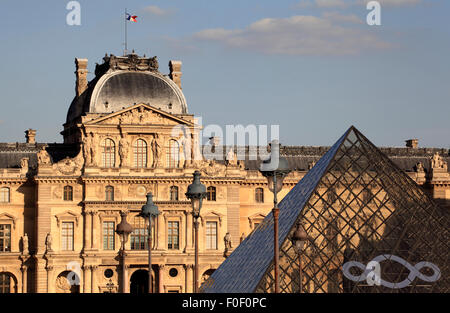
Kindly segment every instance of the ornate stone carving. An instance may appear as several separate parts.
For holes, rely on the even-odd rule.
[[[46,151],[45,147],[42,147],[40,151],[37,154],[38,160],[38,164],[41,165],[47,165],[51,164],[51,158],[47,151]]]
[[[158,61],[156,56],[149,58],[142,58],[135,54],[131,54],[124,57],[117,57],[113,55],[104,58],[105,63],[113,70],[120,70],[141,71],[150,71],[157,72],[159,67]],[[97,65],[98,69],[103,65]]]
[[[52,237],[50,233],[48,233],[45,240],[46,252],[50,252],[53,251],[52,248]]]
[[[119,149],[120,165],[121,167],[127,165],[127,162],[129,150],[129,145],[128,141],[124,138],[122,137],[119,141]]]
[[[62,199],[62,190],[61,186],[56,186],[55,188],[54,186],[53,193],[53,199]]]
[[[230,253],[232,249],[232,243],[231,236],[229,232],[227,232],[224,238],[225,251],[225,255],[228,255],[229,251]]]
[[[152,166],[153,168],[157,167],[161,165],[161,161],[162,150],[161,141],[158,134],[155,134],[154,137],[151,142],[151,147],[153,158],[153,162]]]
[[[431,166],[433,170],[436,169],[443,169],[443,170],[447,171],[447,164],[439,154],[440,153],[436,152],[431,159]]]
[[[82,141],[83,149],[83,155],[85,162],[85,166],[96,166],[95,161],[96,147],[95,141],[93,133],[90,134],[92,135],[84,137]]]
[[[78,170],[80,170],[82,166],[82,162],[80,158],[78,156],[74,158],[72,158],[66,157],[66,158],[60,161],[56,164],[57,169],[61,174],[66,175],[71,175],[75,174]]]
[[[227,154],[226,161],[227,159],[227,166],[233,166],[233,167],[238,165],[238,159],[236,153],[235,154],[233,148],[230,148],[230,149]]]
[[[422,162],[418,162],[416,165],[416,172],[421,173],[425,172],[424,171],[424,168]]]
[[[29,165],[29,158],[22,158],[21,161],[21,168],[26,169],[28,169]]]
[[[214,159],[212,159],[204,163],[202,167],[201,166],[201,171],[207,175],[210,176],[215,176],[224,175],[225,173],[225,166],[217,163]]]
[[[24,255],[28,255],[29,253],[29,247],[28,236],[26,232],[22,238],[22,254]]]

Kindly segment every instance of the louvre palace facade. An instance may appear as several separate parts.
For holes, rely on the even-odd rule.
[[[259,160],[238,160],[237,151],[248,147],[222,147],[224,161],[202,157],[198,128],[181,89],[181,61],[170,61],[168,75],[160,73],[157,58],[141,57],[133,53],[125,56],[108,55],[96,67],[94,80],[88,81],[87,59],[76,59],[76,95],[69,107],[62,133],[63,143],[48,144],[36,142],[36,130],[28,129],[23,143],[0,143],[0,292],[23,293],[63,293],[76,292],[89,293],[120,292],[122,283],[125,287],[124,291],[134,293],[145,292],[148,274],[147,242],[148,234],[144,219],[137,216],[150,191],[161,214],[156,218],[152,232],[152,284],[156,293],[194,292],[194,245],[192,207],[185,195],[195,170],[200,170],[202,183],[207,187],[207,198],[203,204],[199,221],[199,282],[207,280],[241,242],[259,225],[272,209],[274,197],[267,187],[267,180],[258,172]],[[442,207],[450,209],[450,176],[448,170],[449,150],[440,148],[419,148],[417,139],[406,140],[406,147],[379,148],[384,153]],[[282,146],[281,154],[287,158],[292,171],[287,177],[279,199],[288,193],[327,151],[329,147]],[[125,212],[133,230],[126,245],[125,282],[121,281],[122,274],[119,260],[120,238],[114,231],[121,218],[121,212]],[[69,285],[69,275],[76,283]]]

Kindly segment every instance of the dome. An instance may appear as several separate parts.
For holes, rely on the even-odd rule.
[[[174,114],[183,114],[187,113],[187,107],[185,98],[180,88],[170,78],[163,75],[157,71],[152,71],[146,70],[142,71],[129,69],[123,70],[117,67],[112,67],[108,63],[108,68],[104,73],[98,72],[96,77],[88,85],[86,90],[78,97],[74,99],[69,109],[67,117],[67,122],[73,121],[80,116],[89,113],[110,113],[115,112],[138,103],[145,103],[162,110]]]

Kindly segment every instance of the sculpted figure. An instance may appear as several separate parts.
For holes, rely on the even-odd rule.
[[[128,154],[129,149],[129,145],[126,139],[122,137],[119,141],[119,152],[120,162],[120,166],[122,166],[126,165],[126,162]]]
[[[153,162],[152,167],[157,167],[160,163],[160,159],[162,151],[161,150],[161,146],[158,134],[155,134],[154,138],[152,139],[151,146],[153,157]]]
[[[42,147],[42,149],[37,153],[38,161],[39,164],[50,164],[51,162],[50,157],[48,153],[45,148],[46,147]]]
[[[225,251],[229,251],[232,247],[232,245],[231,236],[229,232],[227,232],[224,238],[225,250]]]
[[[228,151],[226,159],[227,159],[227,165],[232,166],[237,166],[238,164],[237,155],[234,153],[233,148],[229,148],[231,149]]]
[[[46,251],[52,251],[52,237],[50,233],[48,233],[46,237],[45,243],[46,247]]]
[[[29,163],[29,158],[22,158],[21,161],[21,167],[27,169],[28,169],[29,165],[28,167]]]
[[[29,254],[29,248],[28,237],[26,233],[25,233],[23,237],[22,238],[22,253],[25,255]]]

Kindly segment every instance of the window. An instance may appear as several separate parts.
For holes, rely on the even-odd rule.
[[[207,188],[207,200],[210,201],[216,201],[216,187],[211,186]]]
[[[73,199],[73,187],[69,186],[65,186],[64,189],[64,193],[63,200],[66,201],[72,201]]]
[[[180,156],[179,145],[177,141],[175,140],[170,140],[166,148],[166,159],[167,167],[172,168],[177,168],[179,165]]]
[[[217,222],[206,222],[206,249],[211,249],[216,250],[217,248]]]
[[[110,221],[107,221],[103,222],[103,249],[106,250],[114,250],[115,246],[114,247],[115,240],[114,242],[115,228],[115,223]]]
[[[106,201],[114,201],[114,187],[110,186],[107,186],[105,189],[105,197]]]
[[[67,251],[73,251],[74,249],[73,245],[74,241],[74,223],[72,222],[63,222],[62,225],[62,231],[61,236],[62,234],[62,240],[61,249]]]
[[[179,222],[168,222],[168,249],[179,249]]]
[[[10,189],[6,187],[4,187],[0,189],[0,202],[3,203],[9,203],[10,201]]]
[[[131,234],[131,250],[148,250],[148,227],[144,218],[137,216],[133,220],[133,231]],[[156,223],[152,222],[152,248],[156,247],[155,246],[155,224]]]
[[[7,273],[0,273],[0,293],[10,293],[11,291],[11,278],[9,274]]]
[[[176,186],[171,186],[170,189],[170,201],[178,201],[179,197],[178,199],[178,187]]]
[[[0,252],[10,252],[11,250],[11,225],[7,224],[0,224]]]
[[[264,201],[264,189],[262,188],[256,188],[255,191],[255,201],[258,203],[263,203]]]
[[[105,168],[110,168],[114,167],[115,163],[115,144],[113,140],[109,139],[105,139],[103,142],[102,149],[102,166]]]
[[[137,168],[146,168],[147,166],[147,144],[144,140],[140,139],[139,139],[137,140],[136,140],[133,147],[134,153],[134,167]]]

